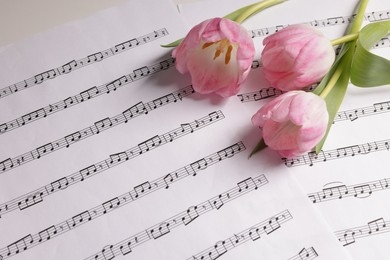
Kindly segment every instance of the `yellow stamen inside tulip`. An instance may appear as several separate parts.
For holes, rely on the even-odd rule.
[[[215,42],[209,42],[205,43],[202,45],[202,49],[208,48],[209,47],[215,44],[217,44],[215,53],[213,59],[214,60],[218,58],[221,54],[225,53],[225,64],[227,64],[229,63],[231,59],[231,55],[233,48],[233,47],[230,42],[226,39]]]

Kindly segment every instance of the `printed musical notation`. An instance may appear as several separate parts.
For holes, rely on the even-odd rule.
[[[338,239],[343,245],[343,246],[347,246],[356,242],[356,239],[358,239],[369,236],[374,235],[390,232],[390,221],[386,221],[382,218],[381,218],[368,222],[366,226],[357,227],[349,229],[342,230],[335,232],[336,235]]]
[[[309,249],[304,248],[296,255],[288,259],[289,260],[309,260],[317,258],[319,256],[314,247],[310,247]]]
[[[277,96],[278,96],[284,93],[280,90],[273,87],[268,87],[270,88],[263,88],[258,91],[251,92],[238,94],[237,96],[240,100],[242,103],[249,102],[259,101],[265,99]],[[385,48],[390,47],[390,36],[383,38],[374,45],[373,48]],[[254,61],[252,65],[252,68],[257,68],[262,66],[261,61]],[[385,109],[380,107],[381,102],[377,104],[373,104],[379,106],[376,110],[375,112],[381,111],[386,112]],[[316,84],[305,89],[308,91],[310,91],[314,90],[317,85]],[[351,119],[348,120],[350,120],[356,117],[357,115],[355,116],[351,115]],[[361,112],[360,115],[364,117],[364,112]],[[385,107],[389,105],[383,104],[381,104]],[[370,111],[373,110],[370,108],[366,108]],[[357,113],[359,112],[352,111],[352,113]],[[341,117],[343,117],[342,114]],[[387,102],[382,102],[385,103]],[[375,106],[374,109],[375,111]],[[337,114],[336,117],[337,119]]]
[[[277,230],[281,227],[281,224],[285,223],[293,218],[288,210],[284,210],[284,211],[277,214],[239,233],[233,235],[233,236],[221,241],[219,241],[214,245],[191,257],[186,260],[216,259],[238,246],[249,241],[255,241],[259,239],[262,235],[268,235]]]
[[[18,118],[5,123],[0,124],[0,134],[3,134],[32,122],[43,118],[72,106],[82,103],[101,95],[110,93],[137,80],[147,77],[153,74],[169,68],[174,64],[174,58],[170,58],[148,66],[141,67],[135,70],[131,74],[124,75],[115,80],[100,86],[95,86],[79,93],[79,94],[67,98],[63,100],[31,112]]]
[[[20,247],[20,243],[23,239],[9,245],[6,248],[0,249],[0,259],[4,259],[20,253],[45,242],[48,240],[63,234],[108,213],[160,189],[168,189],[172,184],[189,176],[196,176],[198,172],[203,170],[226,159],[230,158],[246,149],[242,141],[237,143],[212,154],[154,180],[145,182],[136,186],[130,191],[109,200],[99,205],[74,216],[58,224],[49,227],[33,235],[30,234],[24,238],[28,237],[30,240],[26,247]],[[239,188],[248,184],[258,185],[251,179],[247,179],[242,182],[238,183]]]
[[[390,101],[383,101],[385,102],[381,102],[373,104],[372,106],[360,108],[344,111],[338,112],[335,117],[334,122],[346,120],[354,121],[361,117],[371,116],[372,115],[377,114],[386,113],[390,112]]]
[[[48,143],[30,151],[22,154],[13,158],[9,158],[1,162],[0,163],[0,173],[5,172],[37,159],[54,152],[63,148],[68,148],[73,144],[78,143],[82,140],[102,132],[106,130],[111,129],[123,123],[128,123],[128,121],[141,115],[145,115],[152,111],[161,107],[178,101],[182,101],[184,97],[188,96],[194,93],[192,86],[188,86],[177,91],[145,103],[141,101],[127,109],[121,113],[112,117],[108,117],[98,121],[92,125],[81,130],[77,131],[57,140]]]
[[[170,33],[164,28],[158,30],[148,34],[127,41],[116,45],[110,48],[87,56],[87,57],[77,60],[73,60],[59,67],[51,69],[47,71],[38,74],[32,77],[17,83],[8,86],[0,89],[0,99],[33,86],[40,84],[46,80],[53,79],[59,76],[70,73],[70,72],[103,60],[128,50],[147,43],[162,37],[164,37]]]
[[[317,28],[324,27],[328,27],[337,25],[348,24],[352,22],[354,15],[352,16],[343,16],[327,18],[303,23],[303,24],[307,24]],[[252,38],[258,37],[267,36],[276,32],[288,26],[289,25],[279,25],[277,26],[259,29],[251,30],[249,32]],[[366,13],[364,17],[365,21],[370,22],[374,22],[379,21],[386,20],[390,19],[390,10],[385,10],[383,11],[378,11],[374,12]]]
[[[63,177],[53,182],[33,191],[0,205],[0,217],[17,209],[24,210],[42,202],[44,197],[51,195],[56,192],[66,189],[70,186],[83,181],[127,161],[143,154],[163,145],[171,142],[181,137],[185,136],[205,127],[209,126],[225,118],[224,115],[221,111],[215,111],[205,116],[190,123],[181,124],[180,127],[161,135],[157,135],[141,143],[134,147],[124,151],[110,155],[109,158],[91,165],[65,177]]]
[[[388,140],[379,141],[368,143],[343,147],[332,150],[325,151],[321,151],[317,154],[314,152],[310,152],[292,159],[281,158],[287,167],[306,165],[312,166],[316,163],[322,162],[326,162],[330,160],[339,159],[354,156],[368,154],[372,152],[385,151],[390,151],[390,139],[386,139]]]
[[[318,203],[338,199],[342,199],[348,197],[362,198],[366,198],[370,196],[374,192],[390,189],[389,188],[390,179],[382,179],[380,180],[353,185],[347,186],[339,182],[333,182],[325,185],[322,191],[308,194],[308,198],[309,197],[313,203]]]
[[[186,226],[202,215],[215,209],[218,210],[223,206],[231,201],[236,199],[243,195],[255,190],[269,182],[263,174],[259,176],[254,178],[249,178],[237,183],[237,186],[210,199],[195,206],[191,206],[186,210],[149,228],[126,239],[116,244],[106,246],[99,252],[87,258],[89,260],[99,260],[112,259],[120,255],[126,255],[132,252],[134,248],[150,240],[159,238],[170,233],[172,229],[184,225]]]

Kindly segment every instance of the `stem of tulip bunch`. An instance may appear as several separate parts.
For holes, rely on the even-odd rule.
[[[343,71],[343,67],[341,66],[339,66],[335,71],[328,83],[319,96],[324,99],[326,98],[326,97],[330,92],[336,84],[337,81],[340,77]]]
[[[357,39],[359,35],[359,33],[351,33],[353,34],[349,34],[342,37],[337,38],[332,40],[331,43],[333,46],[342,44],[343,43],[352,41]]]
[[[271,6],[279,4],[284,2],[287,0],[264,0],[264,1],[254,4],[244,12],[236,19],[235,18],[235,22],[240,23],[241,23],[253,15]]]

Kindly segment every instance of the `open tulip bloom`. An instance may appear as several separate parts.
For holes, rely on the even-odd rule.
[[[173,51],[173,55],[176,59],[176,67],[179,72],[184,73],[189,72],[191,76],[193,87],[195,91],[202,94],[215,93],[223,97],[227,97],[237,94],[241,85],[247,77],[251,67],[255,52],[254,44],[246,29],[239,24],[230,20],[222,18],[215,18],[204,21],[192,28],[188,34],[178,47]]]

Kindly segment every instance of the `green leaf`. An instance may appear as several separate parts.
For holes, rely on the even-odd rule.
[[[267,146],[264,141],[265,140],[261,139],[256,146],[252,151],[250,154],[248,158],[249,158],[258,152],[262,150],[267,147]]]
[[[252,4],[247,6],[246,6],[239,9],[231,13],[228,13],[230,14],[224,16],[223,18],[229,19],[233,21],[234,21],[243,13],[247,10],[251,8],[251,7],[255,5],[256,4]]]
[[[369,51],[370,48],[381,39],[390,33],[390,21],[385,21],[381,22],[373,23],[366,26],[360,32],[357,42],[356,51],[352,61],[351,76],[351,81],[355,86],[364,87],[372,87],[390,84],[390,60],[374,54]]]
[[[315,150],[316,154],[320,152],[323,146],[332,125],[335,117],[337,113],[345,95],[348,85],[349,81],[351,61],[354,53],[354,48],[350,48],[355,44],[355,41],[351,42],[344,45],[350,45],[345,47],[346,51],[347,50],[339,60],[337,66],[337,68],[331,73],[330,77],[334,74],[336,69],[341,70],[341,73],[334,86],[329,93],[325,98],[326,103],[329,116],[329,119],[326,133],[322,140],[316,145]]]
[[[180,38],[182,39],[179,39],[175,41],[168,44],[162,45],[159,46],[166,48],[175,47],[179,45],[183,40],[185,38]]]

